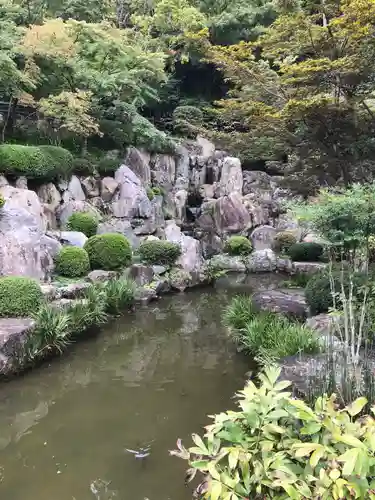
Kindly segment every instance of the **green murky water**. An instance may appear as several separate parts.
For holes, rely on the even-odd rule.
[[[244,385],[245,373],[250,369],[249,360],[237,353],[221,324],[220,316],[234,289],[228,290],[226,282],[223,289],[199,291],[167,297],[111,324],[99,336],[77,344],[62,357],[0,387],[0,500],[190,500],[190,492],[183,484],[185,463],[168,455],[168,450],[173,448],[179,436],[189,442],[190,434],[208,423],[207,415],[224,410],[233,404],[232,395]],[[138,461],[126,448],[136,450],[150,444],[150,457]]]

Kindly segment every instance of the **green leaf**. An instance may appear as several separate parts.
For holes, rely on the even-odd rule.
[[[295,452],[295,456],[298,457],[302,457],[308,455],[313,451],[322,449],[324,452],[324,446],[318,443],[298,443],[294,445],[293,444],[292,448]]]
[[[239,450],[235,449],[231,451],[228,456],[228,461],[230,469],[234,469],[236,467],[238,460],[239,454]]]
[[[207,470],[209,462],[208,460],[202,460],[198,461],[192,461],[191,463],[191,467],[202,471]]]
[[[310,463],[311,467],[315,468],[317,465],[320,459],[324,456],[325,452],[325,450],[323,446],[322,448],[316,449],[312,454],[310,458]]]
[[[350,446],[356,447],[357,448],[366,449],[366,445],[357,438],[351,435],[347,434],[342,434],[344,435],[335,435],[333,436],[338,442],[342,442]]]
[[[275,424],[266,424],[262,429],[263,431],[273,433],[279,434],[283,434],[287,431],[283,428]]]
[[[352,416],[352,417],[360,413],[367,403],[368,401],[365,397],[361,397],[357,399],[351,404],[347,408],[348,413]]]
[[[284,489],[291,499],[296,500],[300,499],[300,496],[297,490],[291,485],[283,481],[281,483],[280,481],[280,486]]]
[[[192,439],[196,446],[206,453],[208,453],[208,450],[205,444],[200,436],[196,434],[192,434]]]
[[[212,481],[212,485],[210,491],[210,500],[217,500],[219,499],[221,494],[222,494],[222,484],[218,481]]]
[[[334,469],[330,471],[329,475],[330,479],[334,480],[332,481],[337,481],[337,480],[340,476],[340,471],[338,469]]]
[[[339,456],[337,460],[344,463],[344,466],[342,471],[342,475],[345,476],[350,476],[352,473],[354,469],[358,455],[360,450],[358,448],[355,448],[348,450],[343,454]]]
[[[303,427],[302,427],[301,431],[300,431],[302,435],[308,435],[315,434],[321,430],[322,426],[320,423],[316,422],[309,422]]]
[[[267,419],[273,420],[285,417],[288,417],[288,412],[282,409],[277,409],[272,411],[267,415]]]

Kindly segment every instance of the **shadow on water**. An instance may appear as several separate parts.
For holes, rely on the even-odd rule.
[[[208,422],[207,415],[224,410],[234,404],[232,396],[244,383],[246,373],[250,368],[249,360],[237,353],[221,324],[221,314],[233,291],[220,287],[215,290],[199,291],[167,297],[113,323],[97,337],[78,344],[62,357],[0,387],[0,495],[2,500],[145,500],[190,500],[191,494],[183,485],[185,464],[167,454],[174,447],[177,437],[187,440],[192,432],[199,431]]]

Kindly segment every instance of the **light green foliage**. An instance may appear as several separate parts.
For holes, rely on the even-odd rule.
[[[80,277],[85,275],[89,272],[90,268],[90,263],[88,253],[82,248],[71,246],[66,246],[61,249],[59,253],[56,257],[56,272],[62,276],[71,277]]]
[[[286,253],[289,249],[290,247],[296,243],[297,243],[297,240],[293,233],[292,233],[288,231],[282,231],[278,233],[277,233],[274,239],[273,244],[273,249],[277,252]]]
[[[323,246],[317,243],[309,242],[303,242],[299,243],[296,243],[290,246],[288,250],[288,254],[293,261],[302,262],[316,262],[322,260],[323,252],[324,249]]]
[[[72,172],[77,175],[80,176],[88,176],[93,174],[95,170],[95,166],[91,160],[87,158],[77,157],[73,160],[72,168]]]
[[[110,1],[106,0],[67,0],[63,2],[61,9],[57,13],[58,16],[65,20],[72,19],[79,21],[84,21],[88,23],[99,23],[111,15],[112,6]]]
[[[98,223],[97,219],[89,213],[79,212],[74,212],[69,218],[67,222],[67,226],[68,230],[81,232],[89,238],[95,235],[97,231]]]
[[[43,295],[39,283],[32,279],[24,277],[2,277],[0,280],[0,317],[9,317],[28,316],[38,310],[42,303],[43,299]]]
[[[3,195],[0,194],[0,209],[3,208],[6,202],[6,201]]]
[[[252,244],[250,240],[243,236],[232,236],[226,241],[225,246],[225,251],[230,255],[240,256],[244,256],[249,255],[252,251]]]
[[[345,498],[374,499],[374,482],[375,422],[372,416],[357,418],[368,401],[361,397],[344,409],[338,409],[334,395],[317,398],[313,409],[299,399],[291,398],[291,393],[286,391],[290,383],[286,381],[278,381],[280,368],[269,368],[259,375],[259,387],[250,380],[244,390],[238,393],[239,409],[219,414],[213,417],[214,422],[206,427],[206,432],[203,438],[193,433],[194,447],[187,449],[178,440],[178,450],[171,453],[187,461],[190,468],[188,477],[191,481],[197,473],[202,474],[202,482],[197,491],[212,500],[255,498],[271,498],[300,500],[304,498],[328,500],[337,500]]]
[[[131,263],[132,253],[131,247],[129,242],[123,235],[115,233],[108,233],[90,237],[84,247],[89,256],[91,268],[94,269],[111,270],[115,270],[127,267]]]
[[[29,179],[35,179],[52,180],[61,177],[67,177],[71,173],[73,161],[73,158],[70,152],[62,148],[53,146],[28,146],[4,144],[0,146],[0,170],[4,175],[8,175],[16,177],[21,176],[25,176]]]
[[[245,328],[247,323],[251,321],[255,317],[256,313],[250,296],[239,295],[234,297],[226,308],[223,317],[223,321],[226,326],[234,329],[235,330],[240,330]]]
[[[142,262],[153,265],[163,265],[172,266],[181,254],[181,247],[176,243],[165,241],[158,241],[148,241],[141,243],[138,250]]]
[[[108,313],[113,314],[120,314],[127,310],[132,303],[134,299],[135,291],[135,286],[133,282],[124,278],[120,278],[122,279],[108,281],[103,287],[104,292],[106,297],[106,309]]]
[[[194,106],[178,106],[173,112],[173,126],[175,131],[183,135],[195,137],[199,131],[199,127],[201,127],[203,123],[203,114],[202,110]]]
[[[152,189],[154,196],[163,196],[163,192],[162,189],[156,186],[152,187]]]
[[[162,196],[162,192],[160,188],[155,186],[153,187],[148,187],[146,191],[147,193],[147,195],[150,201],[154,199],[155,196]]]

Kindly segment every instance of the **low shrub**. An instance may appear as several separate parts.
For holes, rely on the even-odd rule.
[[[181,248],[177,243],[173,243],[168,241],[155,240],[153,241],[148,241],[141,243],[138,250],[142,262],[152,265],[163,265],[172,266],[181,254]]]
[[[115,233],[105,233],[107,234],[95,235],[88,239],[84,247],[89,256],[90,264],[92,269],[113,270],[117,270],[126,267],[131,263],[132,255],[131,247],[129,241],[123,235]]]
[[[71,231],[76,231],[81,232],[89,238],[97,233],[98,222],[92,214],[83,212],[74,212],[69,218],[67,222],[67,228]]]
[[[302,262],[311,262],[320,261],[323,255],[324,247],[318,243],[310,242],[303,242],[301,243],[296,243],[290,246],[288,250],[288,254],[293,261]]]
[[[88,253],[83,249],[78,247],[70,246],[64,246],[60,251],[56,258],[56,272],[62,276],[71,277],[78,277],[86,275],[90,269],[90,263]]]
[[[375,485],[373,457],[375,452],[375,422],[372,416],[357,418],[368,401],[362,396],[343,410],[336,405],[335,395],[319,397],[312,408],[301,400],[294,398],[286,390],[291,384],[287,381],[280,381],[281,368],[269,368],[259,376],[259,384],[249,381],[243,391],[237,393],[239,410],[214,415],[212,425],[208,425],[203,438],[193,433],[194,447],[187,449],[181,444],[181,440],[177,441],[178,449],[170,453],[188,462],[189,468],[188,480],[192,480],[199,473],[202,481],[196,489],[196,496],[219,500],[231,498],[256,499],[260,498],[297,499],[343,499],[347,498],[370,499]]]
[[[331,288],[331,280],[327,271],[326,273],[318,274],[310,278],[305,288],[305,294],[306,302],[309,307],[312,314],[327,313],[334,304]],[[363,289],[368,283],[368,276],[358,273],[352,276],[353,284],[353,290],[354,296],[360,299],[363,293]],[[334,272],[332,276],[336,306],[339,310],[342,307],[340,297],[342,290],[341,283],[342,281],[341,272]],[[347,295],[349,288],[349,277],[347,273],[344,273],[344,290]]]
[[[79,176],[87,176],[92,175],[95,171],[95,167],[93,163],[93,162],[86,158],[79,157],[75,157],[73,161],[72,168],[73,173]]]
[[[243,295],[239,295],[234,297],[225,309],[223,317],[223,321],[225,326],[232,328],[236,330],[240,330],[246,327],[246,324],[254,318],[256,314],[251,297]]]
[[[28,316],[38,310],[42,303],[44,298],[39,284],[35,280],[24,277],[15,277],[11,276],[0,278],[0,317],[19,317]]]
[[[226,241],[225,246],[225,250],[229,255],[240,256],[244,256],[249,255],[252,251],[253,247],[251,242],[246,237],[242,236],[232,236]]]
[[[103,158],[101,159],[100,159],[96,167],[99,174],[103,176],[110,175],[114,174],[119,167],[121,163],[120,159],[107,158]]]
[[[173,126],[175,131],[188,136],[192,135],[195,136],[203,122],[203,114],[202,110],[194,106],[185,105],[176,107],[173,113]]]
[[[135,293],[135,287],[133,282],[127,279],[119,279],[117,280],[111,280],[104,284],[103,287],[106,298],[106,309],[108,313],[113,314],[119,314],[131,305],[134,299]]]
[[[282,232],[277,233],[274,239],[273,243],[273,247],[274,251],[282,253],[287,253],[291,246],[292,246],[297,243],[297,240],[294,234],[290,232],[286,231],[282,231]]]
[[[29,179],[34,179],[53,180],[59,177],[67,177],[71,174],[73,165],[73,157],[71,153],[63,148],[55,146],[30,146],[5,144],[0,146],[0,172],[6,175],[15,177],[24,176]]]

